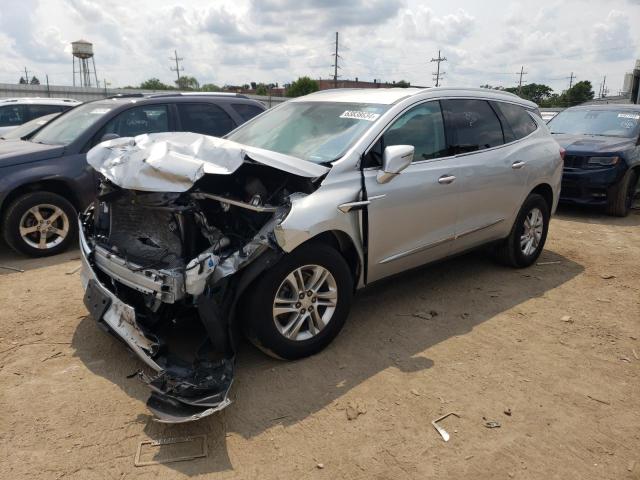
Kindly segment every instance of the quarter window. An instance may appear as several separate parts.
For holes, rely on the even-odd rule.
[[[177,104],[181,125],[181,130],[184,131],[220,137],[230,132],[236,126],[231,118],[223,109],[216,105],[212,104]]]
[[[262,113],[264,110],[255,105],[249,104],[232,104],[233,108],[245,122],[256,116]]]
[[[29,112],[29,118],[34,119],[46,115],[53,113],[57,113],[63,111],[63,107],[58,105],[32,105],[34,104],[26,106]]]
[[[103,134],[114,133],[121,137],[131,137],[143,134],[150,133],[165,132],[169,130],[168,125],[168,110],[166,105],[146,105],[132,108],[121,113],[106,124]]]
[[[477,151],[498,146],[504,144],[504,138],[501,124],[496,114],[487,101],[466,99],[441,100],[443,110],[447,124],[447,129],[452,132],[452,140],[455,153],[461,153]]]
[[[504,130],[505,136],[505,141],[508,142],[520,139],[526,137],[537,129],[537,125],[531,116],[526,111],[523,107],[517,105],[501,102],[495,102],[494,104],[499,109],[507,123]]]
[[[418,161],[443,157],[449,155],[444,129],[442,114],[439,102],[431,101],[415,107],[400,116],[389,128],[384,134],[381,141],[384,147],[395,145],[413,145],[415,149],[414,161]]]

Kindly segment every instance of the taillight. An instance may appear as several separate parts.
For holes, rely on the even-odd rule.
[[[562,160],[564,161],[565,157],[566,151],[564,148],[560,147],[560,155]]]

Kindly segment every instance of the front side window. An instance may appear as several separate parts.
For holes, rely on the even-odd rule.
[[[27,113],[25,105],[19,105],[15,104],[13,105],[7,105],[0,107],[0,127],[15,126],[20,125],[24,123],[28,120]]]
[[[472,152],[498,146],[504,144],[504,138],[501,124],[496,114],[487,101],[471,99],[452,99],[441,101],[447,128],[452,133],[453,145],[455,153]]]
[[[192,104],[180,103],[177,105],[181,126],[181,130],[187,132],[199,133],[216,137],[220,137],[228,133],[236,126],[232,119],[223,109],[216,105],[212,104]]]
[[[121,113],[108,122],[104,129],[102,135],[109,134],[115,134],[121,137],[132,137],[143,134],[151,133],[166,132],[169,130],[168,117],[168,110],[166,105],[144,105],[129,109]]]
[[[27,106],[29,113],[29,119],[34,119],[46,115],[63,111],[63,107],[58,105],[36,105],[32,104]]]
[[[561,112],[548,122],[551,133],[556,134],[566,133],[567,134],[608,136],[628,138],[635,138],[639,135],[640,129],[640,110],[616,110],[612,108],[611,110],[578,108],[574,110],[570,109]]]
[[[332,162],[343,156],[346,152],[374,123],[387,109],[389,105],[337,102],[290,101],[276,107],[252,121],[241,126],[227,137],[230,140],[250,146],[262,148],[317,163]]]
[[[504,125],[505,142],[511,142],[525,137],[532,133],[537,129],[537,125],[533,119],[523,107],[513,104],[502,102],[495,102],[494,105],[499,109],[508,125]]]
[[[381,139],[383,147],[398,145],[411,145],[415,147],[414,161],[418,161],[439,158],[449,155],[445,134],[442,114],[439,102],[433,101],[419,105],[404,113],[390,126]]]

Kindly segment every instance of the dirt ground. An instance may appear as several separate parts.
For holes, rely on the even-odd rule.
[[[154,423],[145,407],[148,389],[137,378],[126,378],[142,366],[122,344],[99,329],[83,307],[77,250],[46,260],[23,259],[0,247],[0,265],[24,268],[24,274],[0,269],[0,477],[4,479],[172,479],[176,478],[265,479],[428,479],[640,479],[640,211],[620,220],[586,210],[562,209],[552,222],[547,247],[537,265],[523,271],[499,267],[483,253],[475,253],[415,271],[359,293],[346,327],[329,349],[310,359],[288,363],[270,359],[246,343],[240,349],[232,395],[234,403],[224,411],[199,422],[175,426]],[[133,466],[139,442],[205,434],[207,458],[143,467]],[[429,422],[452,410],[460,415],[442,422],[452,438],[446,444]],[[168,447],[159,453],[163,458],[177,453]],[[499,421],[500,428],[486,428],[486,421]]]

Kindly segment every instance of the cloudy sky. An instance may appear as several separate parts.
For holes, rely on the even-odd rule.
[[[70,42],[82,38],[93,42],[99,79],[105,78],[114,86],[135,85],[152,76],[170,83],[174,78],[169,59],[175,49],[183,59],[184,74],[195,76],[201,83],[236,84],[254,81],[287,83],[299,76],[330,77],[335,31],[340,31],[341,75],[345,78],[394,80],[405,79],[416,85],[432,86],[435,65],[428,61],[440,50],[448,60],[443,65],[444,85],[461,86],[497,85],[514,86],[521,66],[528,72],[524,81],[550,84],[557,92],[566,88],[571,71],[580,80],[591,80],[596,91],[605,74],[611,95],[621,89],[623,76],[640,56],[640,27],[640,0],[563,0],[509,1],[487,0],[238,0],[230,1],[169,0],[0,0],[0,82],[16,83],[25,66],[42,80],[47,73],[52,84],[72,84]]]

